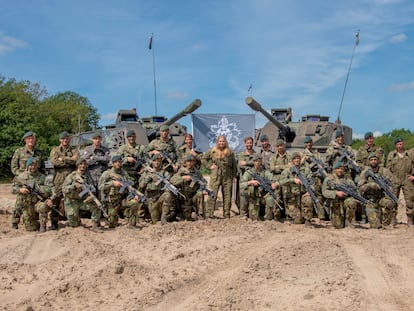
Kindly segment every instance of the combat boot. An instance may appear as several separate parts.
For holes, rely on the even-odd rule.
[[[51,225],[49,229],[52,230],[58,230],[58,221],[52,221]]]
[[[16,223],[12,223],[12,228],[17,230],[18,228],[18,224]]]
[[[305,226],[307,227],[311,227],[312,225],[311,226],[311,221],[309,220],[305,220]]]
[[[345,219],[345,227],[351,228],[355,228],[355,225],[351,222],[353,221],[349,221],[348,219]]]
[[[411,227],[414,226],[414,220],[413,222],[414,215],[407,215],[407,226]]]
[[[44,223],[40,223],[39,232],[42,233],[46,232],[46,224]]]
[[[167,214],[163,213],[162,212],[161,219],[161,224],[163,225],[167,224]]]

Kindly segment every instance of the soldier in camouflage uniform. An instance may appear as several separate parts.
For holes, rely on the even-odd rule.
[[[85,159],[88,165],[88,171],[93,180],[93,184],[96,189],[98,186],[99,179],[103,172],[108,169],[108,166],[111,159],[110,150],[106,147],[102,145],[102,135],[100,131],[96,131],[92,137],[92,145],[88,146],[81,151],[81,158]]]
[[[148,153],[151,158],[153,154],[158,153],[162,153],[163,161],[163,168],[167,170],[171,175],[179,169],[180,160],[177,146],[175,142],[169,135],[169,127],[166,125],[162,125],[160,128],[160,137],[150,142],[145,151]]]
[[[51,149],[50,156],[50,160],[53,165],[54,169],[54,174],[53,181],[55,194],[54,197],[54,204],[62,213],[64,212],[63,199],[62,186],[65,179],[70,173],[76,169],[76,163],[79,158],[79,152],[76,147],[70,145],[70,138],[69,133],[65,131],[59,134],[60,145]],[[52,210],[50,214],[51,224],[51,230],[58,230],[58,225],[59,215],[56,211]]]
[[[296,225],[304,223],[308,226],[311,225],[311,221],[313,214],[313,202],[297,175],[292,171],[290,166],[283,170],[279,182],[282,187],[283,195],[285,202],[287,216],[291,217]],[[310,180],[312,178],[312,174],[310,170],[307,166],[301,164],[301,154],[295,151],[292,155],[291,165],[296,167],[303,176]]]
[[[396,223],[395,213],[396,205],[388,196],[386,196],[381,188],[372,178],[366,176],[367,171],[371,170],[374,174],[380,178],[389,180],[392,185],[394,177],[390,170],[379,165],[379,157],[376,152],[368,156],[369,165],[361,173],[358,185],[360,191],[363,196],[373,203],[366,206],[367,217],[371,228],[380,228],[383,226],[395,225]],[[390,190],[394,193],[394,190],[391,184]]]
[[[177,173],[172,176],[170,181],[185,197],[185,199],[181,198],[182,197],[178,198],[178,203],[183,214],[184,219],[189,220],[193,220],[192,215],[192,210],[196,211],[197,214],[204,213],[205,207],[204,196],[203,191],[200,190],[200,184],[193,181],[191,174],[193,175],[201,181],[204,179],[200,171],[196,166],[197,160],[196,155],[188,154],[185,159],[184,166],[180,167]]]
[[[253,154],[252,159],[254,166],[246,170],[246,172],[242,175],[240,183],[240,187],[245,194],[246,192],[248,203],[248,215],[250,219],[255,220],[259,220],[260,205],[265,205],[265,212],[264,219],[269,220],[274,219],[275,201],[271,194],[267,193],[264,189],[260,187],[260,182],[254,178],[254,174],[257,174],[270,183],[272,190],[274,190],[279,187],[279,186],[273,174],[270,173],[270,171],[266,170],[262,164],[262,156],[259,154]]]
[[[322,188],[322,193],[325,198],[330,206],[331,210],[331,222],[334,227],[338,229],[343,228],[346,226],[353,227],[353,221],[355,216],[355,212],[357,205],[357,201],[353,198],[348,196],[343,192],[335,189],[335,184],[347,184],[353,187],[357,187],[356,186],[352,179],[345,177],[345,166],[340,162],[336,162],[333,167],[334,172],[326,177],[323,183]]]
[[[68,220],[68,225],[71,227],[77,227],[81,225],[80,212],[82,210],[91,212],[91,219],[93,223],[93,228],[97,228],[100,227],[100,222],[101,212],[90,195],[85,195],[85,197],[79,197],[84,187],[89,187],[93,186],[94,190],[97,191],[94,187],[94,182],[88,171],[88,165],[85,159],[79,158],[76,163],[77,169],[71,173],[66,177],[62,186],[62,190],[64,197],[64,203],[66,216]],[[92,194],[96,196],[96,192]]]
[[[238,169],[237,182],[236,201],[238,205],[241,217],[245,217],[249,215],[249,201],[248,194],[240,187],[241,178],[246,171],[254,166],[253,156],[257,153],[253,149],[253,137],[246,137],[244,140],[245,150],[241,152],[237,155],[237,161]]]
[[[384,158],[384,150],[379,146],[375,145],[374,141],[374,137],[372,132],[368,132],[364,135],[365,143],[365,144],[358,149],[356,158],[356,162],[360,167],[370,166],[370,161],[368,160],[368,156],[373,153],[377,154],[378,160],[378,164],[381,168],[385,165]]]
[[[314,182],[313,188],[316,196],[321,204],[316,207],[317,211],[317,217],[321,220],[325,220],[328,218],[322,205],[324,204],[324,199],[322,193],[322,185],[323,181],[327,174],[324,167],[321,155],[317,150],[313,148],[313,141],[310,136],[306,136],[304,139],[305,148],[301,155],[301,163],[307,166],[311,170]],[[321,164],[318,166],[317,161]]]
[[[224,218],[230,218],[231,203],[233,182],[236,180],[237,170],[237,166],[235,156],[232,150],[229,148],[227,140],[223,134],[217,137],[216,145],[205,153],[202,160],[203,166],[211,170],[210,181],[210,188],[214,193],[214,198],[209,197],[206,204],[206,217],[213,218],[217,196],[220,187],[222,188],[223,206],[223,214]]]
[[[33,157],[26,160],[26,170],[15,177],[12,190],[12,194],[17,194],[16,201],[16,205],[22,212],[22,216],[26,231],[37,231],[46,232],[47,214],[53,205],[53,201],[49,198],[52,193],[52,189],[45,184],[45,175],[41,174],[38,170],[37,158]],[[29,188],[36,189],[41,193],[38,194],[31,192]]]
[[[186,133],[184,136],[185,141],[183,145],[178,148],[178,152],[180,161],[180,165],[185,165],[187,155],[192,155],[196,158],[196,162],[195,164],[198,169],[202,168],[201,167],[201,161],[202,153],[194,149],[194,146],[193,137],[190,133]]]
[[[290,155],[286,152],[286,148],[285,143],[281,138],[276,141],[276,146],[277,150],[274,154],[270,159],[270,170],[272,174],[274,174],[277,181],[280,181],[281,175],[284,170],[288,167],[291,160]],[[285,203],[286,201],[284,197],[284,194],[281,187],[277,189],[277,193],[280,198],[282,198]],[[275,209],[275,217],[278,221],[282,217],[280,209]]]
[[[388,154],[386,166],[393,174],[395,177],[395,182],[394,184],[397,197],[398,197],[401,190],[403,192],[406,205],[407,225],[412,227],[414,224],[414,162],[413,155],[406,151],[404,145],[404,140],[400,138],[394,139],[395,149]]]
[[[108,206],[108,222],[109,228],[114,228],[118,225],[119,215],[121,212],[127,219],[130,227],[135,227],[137,224],[138,218],[137,220],[138,211],[143,208],[140,198],[136,195],[133,197],[128,197],[129,192],[126,188],[121,194],[122,182],[132,184],[133,182],[128,174],[122,167],[122,160],[121,156],[117,155],[112,157],[112,168],[103,173],[99,181],[99,190],[104,194],[106,202]]]
[[[259,150],[257,152],[261,154],[262,158],[262,164],[265,168],[267,170],[271,169],[270,168],[270,158],[274,155],[274,151],[271,145],[270,145],[268,136],[266,134],[262,134],[259,138],[260,146]]]
[[[41,152],[39,149],[35,148],[36,136],[32,131],[28,131],[23,135],[22,139],[25,143],[25,146],[20,148],[16,149],[12,157],[11,164],[11,170],[14,176],[17,176],[26,170],[26,161],[32,157],[36,157],[40,171],[44,170],[43,169],[43,161]],[[18,229],[18,225],[20,221],[21,214],[19,209],[16,205],[12,211],[12,228]]]
[[[152,222],[154,224],[161,220],[162,225],[166,224],[171,212],[174,201],[174,195],[168,190],[163,191],[164,185],[157,176],[157,174],[168,179],[170,178],[170,173],[162,168],[162,157],[159,153],[152,154],[152,169],[146,169],[140,178],[139,183],[139,190],[143,192],[147,198]]]
[[[127,144],[121,146],[118,150],[116,154],[117,155],[122,157],[122,167],[128,174],[133,181],[135,186],[138,186],[138,181],[140,176],[139,171],[142,167],[142,165],[137,165],[137,161],[141,161],[144,162],[145,154],[145,148],[143,145],[137,144],[136,139],[136,133],[132,130],[128,130],[127,134],[127,138],[128,142]]]

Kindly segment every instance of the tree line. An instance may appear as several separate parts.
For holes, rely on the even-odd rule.
[[[46,157],[52,148],[59,143],[58,136],[63,130],[73,134],[98,128],[100,117],[96,109],[87,98],[71,91],[61,92],[50,96],[46,89],[39,84],[28,81],[18,81],[0,76],[0,181],[10,181],[12,177],[10,169],[10,162],[14,151],[19,147],[23,146],[22,137],[29,130],[35,132],[37,137],[36,145]],[[396,129],[375,139],[375,143],[383,148],[386,155],[394,148],[394,138],[399,137],[404,138],[406,149],[414,148],[414,135],[409,129]],[[357,150],[365,141],[362,140],[353,140],[352,147]]]

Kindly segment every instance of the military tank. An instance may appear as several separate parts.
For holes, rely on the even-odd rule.
[[[345,137],[345,144],[351,145],[352,141],[352,129],[348,126],[336,122],[334,123],[329,121],[329,117],[316,114],[309,114],[302,117],[301,120],[296,122],[292,121],[292,108],[275,108],[268,112],[252,97],[247,97],[245,101],[248,106],[255,111],[262,113],[269,121],[260,129],[256,133],[256,145],[259,141],[259,137],[264,134],[268,135],[270,144],[274,147],[277,139],[283,139],[286,143],[286,147],[290,152],[301,151],[304,147],[304,140],[307,135],[313,139],[313,147],[321,153],[325,153],[337,130],[342,130]]]

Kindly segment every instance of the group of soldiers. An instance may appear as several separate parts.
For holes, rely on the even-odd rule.
[[[254,219],[262,218],[269,220],[282,220],[287,219],[296,224],[312,225],[311,218],[317,218],[321,222],[329,220],[334,228],[354,227],[360,223],[369,222],[370,228],[391,228],[397,224],[398,197],[401,189],[404,195],[406,207],[407,226],[413,226],[414,216],[414,150],[405,150],[402,138],[395,138],[395,150],[389,153],[386,162],[383,149],[375,145],[373,133],[368,131],[365,135],[365,144],[355,153],[351,147],[344,144],[344,133],[340,130],[336,130],[334,139],[329,145],[324,158],[313,146],[312,137],[305,137],[303,151],[287,154],[284,140],[277,140],[275,149],[270,148],[268,136],[264,135],[260,136],[261,150],[253,150],[253,138],[249,137],[245,139],[246,150],[238,155],[240,186],[240,215]]]
[[[316,218],[322,221],[330,220],[334,228],[356,225],[357,215],[361,222],[368,221],[371,229],[395,226],[399,191],[403,191],[406,204],[407,224],[413,227],[414,215],[414,151],[405,151],[403,139],[395,138],[395,150],[389,153],[385,164],[383,150],[375,145],[372,132],[365,133],[365,144],[355,154],[351,147],[344,144],[344,133],[338,129],[323,158],[314,147],[311,137],[305,137],[304,148],[301,152],[287,153],[285,141],[278,139],[274,148],[266,135],[259,136],[260,147],[255,148],[252,136],[245,138],[245,150],[236,155],[229,147],[225,136],[219,136],[214,147],[203,154],[194,150],[192,134],[186,134],[184,144],[180,146],[170,137],[168,125],[160,126],[160,136],[145,146],[138,144],[134,130],[127,131],[127,142],[111,156],[109,149],[102,145],[102,132],[96,131],[93,136],[91,145],[82,150],[70,145],[70,133],[62,132],[59,136],[60,144],[50,151],[50,160],[54,170],[53,179],[49,180],[43,172],[44,164],[41,152],[35,147],[36,135],[30,131],[23,135],[24,146],[16,150],[11,161],[11,172],[15,175],[12,192],[17,194],[12,216],[12,227],[17,230],[21,217],[27,231],[58,230],[60,220],[67,219],[67,226],[74,227],[81,225],[81,215],[90,214],[93,228],[100,228],[103,220],[107,227],[114,228],[119,224],[119,218],[125,218],[129,227],[143,227],[149,219],[152,224],[159,222],[164,225],[177,219],[190,220],[213,218],[218,193],[221,188],[223,203],[223,218],[230,218],[233,188],[237,188],[237,202],[240,217],[255,220],[290,221],[295,224],[312,225],[311,219]],[[209,184],[203,177],[200,171],[202,165],[211,171]],[[51,226],[46,228],[49,217]]]

